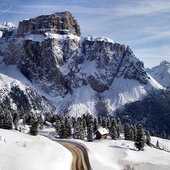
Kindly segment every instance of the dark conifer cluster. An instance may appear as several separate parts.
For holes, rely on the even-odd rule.
[[[39,134],[38,133],[39,129],[42,129],[44,125],[52,126],[55,127],[56,132],[56,136],[60,138],[70,138],[83,140],[85,139],[90,142],[91,142],[95,139],[95,135],[99,128],[101,127],[105,129],[109,133],[106,135],[109,135],[111,139],[115,140],[121,138],[122,138],[121,134],[124,134],[124,139],[126,140],[130,140],[135,142],[135,146],[140,150],[142,150],[144,146],[145,143],[150,146],[151,142],[150,135],[149,131],[145,131],[140,123],[138,126],[126,123],[122,125],[120,118],[116,119],[112,117],[101,117],[103,116],[93,117],[93,116],[89,114],[85,114],[80,117],[75,118],[75,117],[46,113],[47,114],[39,113],[36,114],[32,112],[23,115],[24,111],[21,113],[14,112],[0,106],[0,128],[9,129],[13,129],[19,130],[18,127],[18,123],[20,119],[23,119],[23,123],[30,126],[30,134],[35,135]],[[164,131],[163,136],[166,137],[165,133]]]
[[[121,134],[124,134],[124,139],[126,140],[130,140],[135,142],[135,145],[138,150],[142,150],[144,146],[145,142],[149,147],[151,143],[151,140],[149,131],[144,131],[144,130],[141,124],[137,126],[126,123],[122,125],[122,124],[119,118],[117,119],[109,117],[104,117],[98,116],[100,117],[94,117],[91,115],[87,114],[77,118],[68,116],[58,115],[49,115],[49,113],[46,117],[46,123],[49,122],[54,126],[56,130],[56,134],[57,134],[59,138],[69,138],[78,139],[82,140],[87,139],[87,141],[91,142],[96,139],[95,136],[96,133],[99,128],[100,127],[104,128],[108,131],[108,135],[114,140],[118,139],[122,137]]]

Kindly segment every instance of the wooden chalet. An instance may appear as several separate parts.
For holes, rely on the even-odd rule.
[[[106,139],[108,134],[109,133],[107,129],[102,127],[99,127],[95,133],[96,135],[96,139]]]

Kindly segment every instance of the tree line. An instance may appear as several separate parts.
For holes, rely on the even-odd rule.
[[[139,150],[143,149],[145,143],[150,146],[151,138],[150,140],[150,135],[149,131],[145,131],[142,125],[140,123],[138,126],[127,123],[123,124],[119,118],[109,117],[110,116],[104,117],[100,116],[96,117],[93,117],[93,116],[89,114],[85,114],[77,118],[68,116],[46,113],[47,114],[40,113],[34,114],[36,113],[30,112],[26,114],[22,114],[25,112],[14,112],[0,106],[0,128],[9,129],[14,129],[19,130],[18,127],[18,123],[20,119],[22,119],[24,124],[30,126],[30,134],[35,135],[39,134],[38,133],[39,129],[42,129],[44,125],[50,125],[54,127],[56,131],[56,135],[60,138],[70,138],[83,140],[85,139],[91,143],[94,139],[95,141],[94,135],[97,131],[99,127],[101,127],[107,129],[108,131],[109,136],[114,140],[119,139],[121,134],[123,134],[125,140],[129,140],[134,141],[135,145]]]

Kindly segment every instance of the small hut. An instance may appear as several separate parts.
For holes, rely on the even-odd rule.
[[[106,139],[107,137],[108,132],[109,133],[107,129],[102,127],[99,127],[95,133],[96,135],[96,139]]]

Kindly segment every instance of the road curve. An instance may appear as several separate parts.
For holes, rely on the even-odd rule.
[[[72,163],[71,170],[92,170],[89,159],[87,149],[87,147],[81,143],[80,143],[76,141],[64,139],[65,140],[61,139],[57,139],[49,137],[50,139],[59,143],[65,147],[72,153],[73,159]]]

